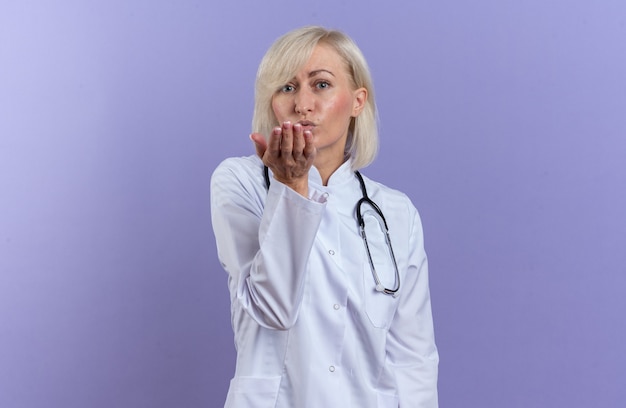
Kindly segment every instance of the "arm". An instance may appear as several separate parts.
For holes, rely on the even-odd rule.
[[[231,301],[236,302],[259,324],[267,328],[288,329],[295,323],[302,297],[308,258],[322,215],[325,204],[309,200],[277,181],[272,182],[269,191],[265,191],[264,185],[254,185],[261,182],[231,161],[226,161],[217,168],[211,180],[211,211],[219,258],[230,277]],[[267,195],[264,206],[260,194]]]
[[[386,368],[394,375],[399,397],[400,407],[436,408],[438,404],[437,386],[438,366],[439,357],[435,343],[428,279],[428,264],[423,245],[423,233],[418,213],[413,209],[414,213],[413,225],[409,243],[410,252],[409,266],[404,279],[400,302],[388,334]]]

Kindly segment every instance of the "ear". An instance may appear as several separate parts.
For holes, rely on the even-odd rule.
[[[354,101],[353,106],[352,117],[357,117],[361,113],[365,106],[368,96],[368,92],[366,88],[360,88],[354,91]]]

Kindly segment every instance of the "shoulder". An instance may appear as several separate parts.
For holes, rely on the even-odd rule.
[[[251,196],[260,197],[266,194],[263,172],[263,163],[256,155],[244,157],[233,157],[223,160],[215,169],[211,177],[211,188],[212,196],[230,196],[234,195],[241,196]]]
[[[231,157],[224,160],[217,166],[212,175],[212,184],[231,181],[230,182],[238,181],[241,182],[251,179],[255,181],[259,177],[262,181],[263,175],[263,165],[261,160],[255,155],[243,157]]]
[[[364,176],[363,176],[368,192],[369,197],[378,205],[385,214],[390,214],[391,218],[402,220],[401,223],[407,226],[421,230],[421,220],[419,212],[408,195],[401,191],[390,187]]]
[[[213,175],[219,175],[223,173],[235,173],[240,174],[251,173],[258,169],[262,170],[263,166],[262,162],[255,154],[250,156],[238,157],[230,157],[223,160],[216,168],[213,173]]]
[[[369,196],[376,201],[376,198],[399,205],[407,206],[414,209],[414,206],[411,200],[404,192],[387,186],[379,182],[375,181],[364,175],[362,175],[364,180],[365,181]]]

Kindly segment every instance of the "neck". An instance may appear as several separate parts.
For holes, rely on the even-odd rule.
[[[332,160],[320,160],[316,159],[314,164],[320,175],[323,185],[326,186],[328,185],[328,182],[333,173],[346,161],[342,156],[341,160],[334,159]]]
[[[313,163],[317,169],[321,177],[323,185],[327,186],[329,180],[332,175],[346,160],[346,155],[345,151],[347,136],[347,132],[339,142],[317,149],[316,155]]]

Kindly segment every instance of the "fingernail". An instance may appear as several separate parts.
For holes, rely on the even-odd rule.
[[[297,131],[299,131],[301,128],[301,124],[297,123],[293,125],[293,128]]]
[[[291,122],[289,121],[285,121],[283,124],[283,125],[285,128],[289,128],[291,126]]]

